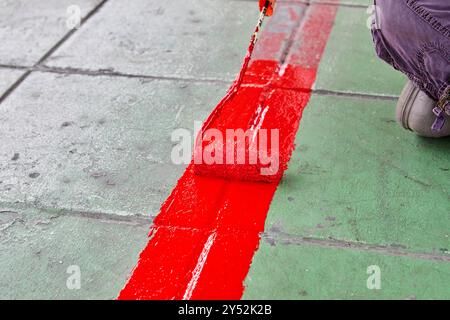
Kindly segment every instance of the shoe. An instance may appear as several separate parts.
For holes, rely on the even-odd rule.
[[[442,128],[438,131],[432,129],[433,126],[436,126],[436,115],[433,110],[437,108],[437,102],[431,98],[424,92],[415,86],[412,82],[408,80],[401,94],[397,104],[397,122],[405,129],[410,130],[423,137],[440,138],[450,136],[450,118],[442,113],[442,117],[447,117],[447,118]]]

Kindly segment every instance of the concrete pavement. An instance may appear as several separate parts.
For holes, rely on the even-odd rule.
[[[258,14],[256,1],[232,1],[229,7],[219,0],[155,1],[55,1],[37,2],[0,0],[0,109],[0,298],[115,298],[125,283],[147,241],[148,227],[186,167],[170,162],[171,134],[177,127],[193,130],[194,120],[204,120],[224,94],[239,68]],[[426,140],[400,129],[394,121],[395,99],[403,86],[404,78],[375,57],[366,23],[369,0],[341,1],[333,30],[320,66],[312,98],[304,114],[296,140],[297,148],[271,205],[260,247],[255,256],[247,278],[244,298],[302,299],[309,298],[426,298],[450,298],[450,183],[449,140]],[[368,266],[380,267],[382,290],[369,290],[366,285]],[[67,29],[67,7],[77,4],[82,12],[79,30]],[[68,267],[78,265],[81,272],[81,289],[67,288]],[[303,3],[292,1],[288,4],[297,9]],[[317,0],[320,5],[336,5]]]

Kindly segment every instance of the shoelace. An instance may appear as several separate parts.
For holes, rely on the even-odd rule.
[[[445,92],[439,101],[437,105],[433,110],[433,112],[436,116],[436,119],[432,126],[432,130],[435,132],[439,132],[443,127],[446,121],[446,115],[450,117],[450,86],[448,86]]]

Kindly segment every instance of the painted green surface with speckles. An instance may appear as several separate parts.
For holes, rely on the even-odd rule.
[[[344,7],[340,7],[337,13],[334,27],[332,31],[323,57],[322,58],[318,72],[315,88],[319,89],[355,93],[395,96],[399,95],[406,79],[402,74],[394,69],[376,56],[375,50],[372,41],[370,30],[367,26],[367,21],[370,16],[364,8]]]
[[[270,245],[264,242],[253,260],[253,265],[245,283],[246,287],[243,299],[450,299],[450,263],[445,262],[421,260],[408,257],[403,257],[375,254],[375,253],[334,248],[325,248],[308,245],[282,244]],[[375,276],[370,266],[379,266],[380,289],[374,288],[371,276]],[[369,279],[369,289],[367,284]]]
[[[160,1],[151,4],[147,1],[109,1],[102,9],[102,13],[92,18],[89,22],[88,28],[84,28],[75,36],[76,41],[67,42],[50,58],[47,64],[54,67],[75,67],[85,69],[108,69],[125,73],[158,76],[203,79],[219,79],[231,81],[235,78],[246,52],[248,42],[258,16],[258,5],[252,2],[230,0],[225,7],[221,1],[186,0],[182,1]],[[133,17],[132,24],[129,17]]]
[[[0,218],[0,299],[115,299],[118,293],[125,284],[138,258],[140,252],[147,241],[148,226],[151,221],[139,223],[109,220],[105,218],[95,217],[88,218],[73,213],[65,214],[33,209],[8,209],[2,206]],[[69,266],[78,266],[80,273],[80,285],[79,290],[67,285],[70,276],[74,275]]]
[[[266,223],[266,230],[274,226],[290,234],[322,238],[334,238],[347,241],[359,241],[372,244],[399,246],[413,251],[434,252],[448,251],[450,247],[450,164],[449,160],[450,139],[440,140],[424,139],[400,128],[394,121],[394,102],[377,100],[322,96],[313,96],[304,113],[297,136],[295,151],[272,203]]]
[[[194,132],[194,122],[205,118],[225,91],[221,85],[178,82],[166,80],[142,81],[138,79],[103,77],[89,77],[78,75],[60,75],[49,73],[33,73],[1,106],[3,112],[0,116],[0,133],[2,140],[0,147],[0,203],[26,203],[41,208],[57,208],[124,215],[156,215],[161,205],[184,170],[185,165],[176,165],[171,160],[171,133],[180,127]]]
[[[172,0],[155,6],[144,0],[131,2],[109,1],[44,62],[46,66],[62,68],[58,74],[34,70],[0,106],[0,298],[88,298],[111,299],[116,297],[136,263],[138,255],[145,245],[151,220],[185,168],[170,163],[171,134],[176,127],[192,130],[193,121],[205,119],[238,71],[258,14],[256,2],[235,1],[224,9],[221,1],[188,0],[181,5]],[[247,278],[244,298],[304,299],[399,298],[449,298],[450,163],[449,140],[433,141],[419,138],[399,128],[394,119],[395,100],[370,99],[314,95],[305,112],[297,138],[297,148],[273,201],[266,224],[266,229]],[[375,95],[398,95],[405,78],[376,58],[366,22],[369,16],[365,7],[372,0],[343,0],[318,75],[315,89]],[[69,1],[41,2],[37,7],[23,6],[21,1],[2,2],[0,34],[6,45],[0,48],[0,91],[4,92],[25,70],[13,65],[33,65],[68,32],[65,21]],[[368,265],[378,265],[381,271],[382,290],[367,290]],[[81,272],[81,289],[72,291],[66,287],[69,265],[79,265]],[[76,68],[140,74],[148,78],[85,74]],[[98,4],[98,0],[82,0],[80,5],[83,17]],[[183,82],[174,78],[190,78]]]

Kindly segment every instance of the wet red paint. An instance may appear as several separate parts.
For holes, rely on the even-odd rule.
[[[263,8],[266,4],[267,3],[269,4],[267,8],[268,8],[266,14],[268,16],[272,16],[276,2],[276,0],[260,0],[259,3],[260,10],[264,9]]]
[[[150,240],[142,253],[130,279],[119,295],[119,299],[240,299],[244,289],[243,284],[259,242],[259,235],[264,229],[264,224],[270,203],[278,185],[278,180],[268,183],[258,183],[224,179],[195,175],[192,163],[180,179],[171,194],[162,206],[160,214],[155,218],[150,235]],[[332,27],[337,6],[311,5],[295,43],[301,43],[300,47],[292,49],[284,66],[279,67],[276,58],[251,62],[242,86],[230,103],[240,107],[239,115],[234,108],[225,108],[209,120],[220,128],[246,126],[253,115],[261,94],[268,90],[265,101],[273,107],[267,114],[263,126],[280,129],[283,143],[281,156],[289,158],[302,112],[309,100],[311,87],[315,80],[318,65]],[[285,33],[276,43],[285,43],[291,32],[290,28]],[[266,75],[270,81],[264,83],[264,77],[257,74]],[[277,10],[273,18],[277,18]]]
[[[254,86],[241,88],[237,94],[225,103],[210,121],[207,128],[213,128],[221,132],[222,137],[227,137],[226,130],[230,129],[246,131],[251,134],[245,136],[245,146],[241,146],[242,154],[245,154],[243,163],[236,163],[238,158],[239,146],[236,141],[229,143],[230,139],[215,140],[203,139],[196,149],[195,161],[198,154],[210,150],[221,154],[222,163],[208,163],[204,161],[194,164],[195,173],[211,177],[218,177],[231,180],[274,182],[279,180],[286,168],[294,147],[294,141],[302,111],[309,98],[309,94],[302,92],[274,87],[270,83],[264,87]],[[258,160],[251,163],[250,148],[252,137],[256,143],[255,154],[267,156],[267,161]],[[259,146],[260,133],[267,137],[268,145],[267,150]],[[277,130],[276,134],[280,145],[274,149],[271,143],[274,134],[273,129]],[[232,155],[234,163],[226,163],[227,152]],[[270,174],[261,174],[263,169],[267,170]],[[254,127],[254,131],[249,130]]]

